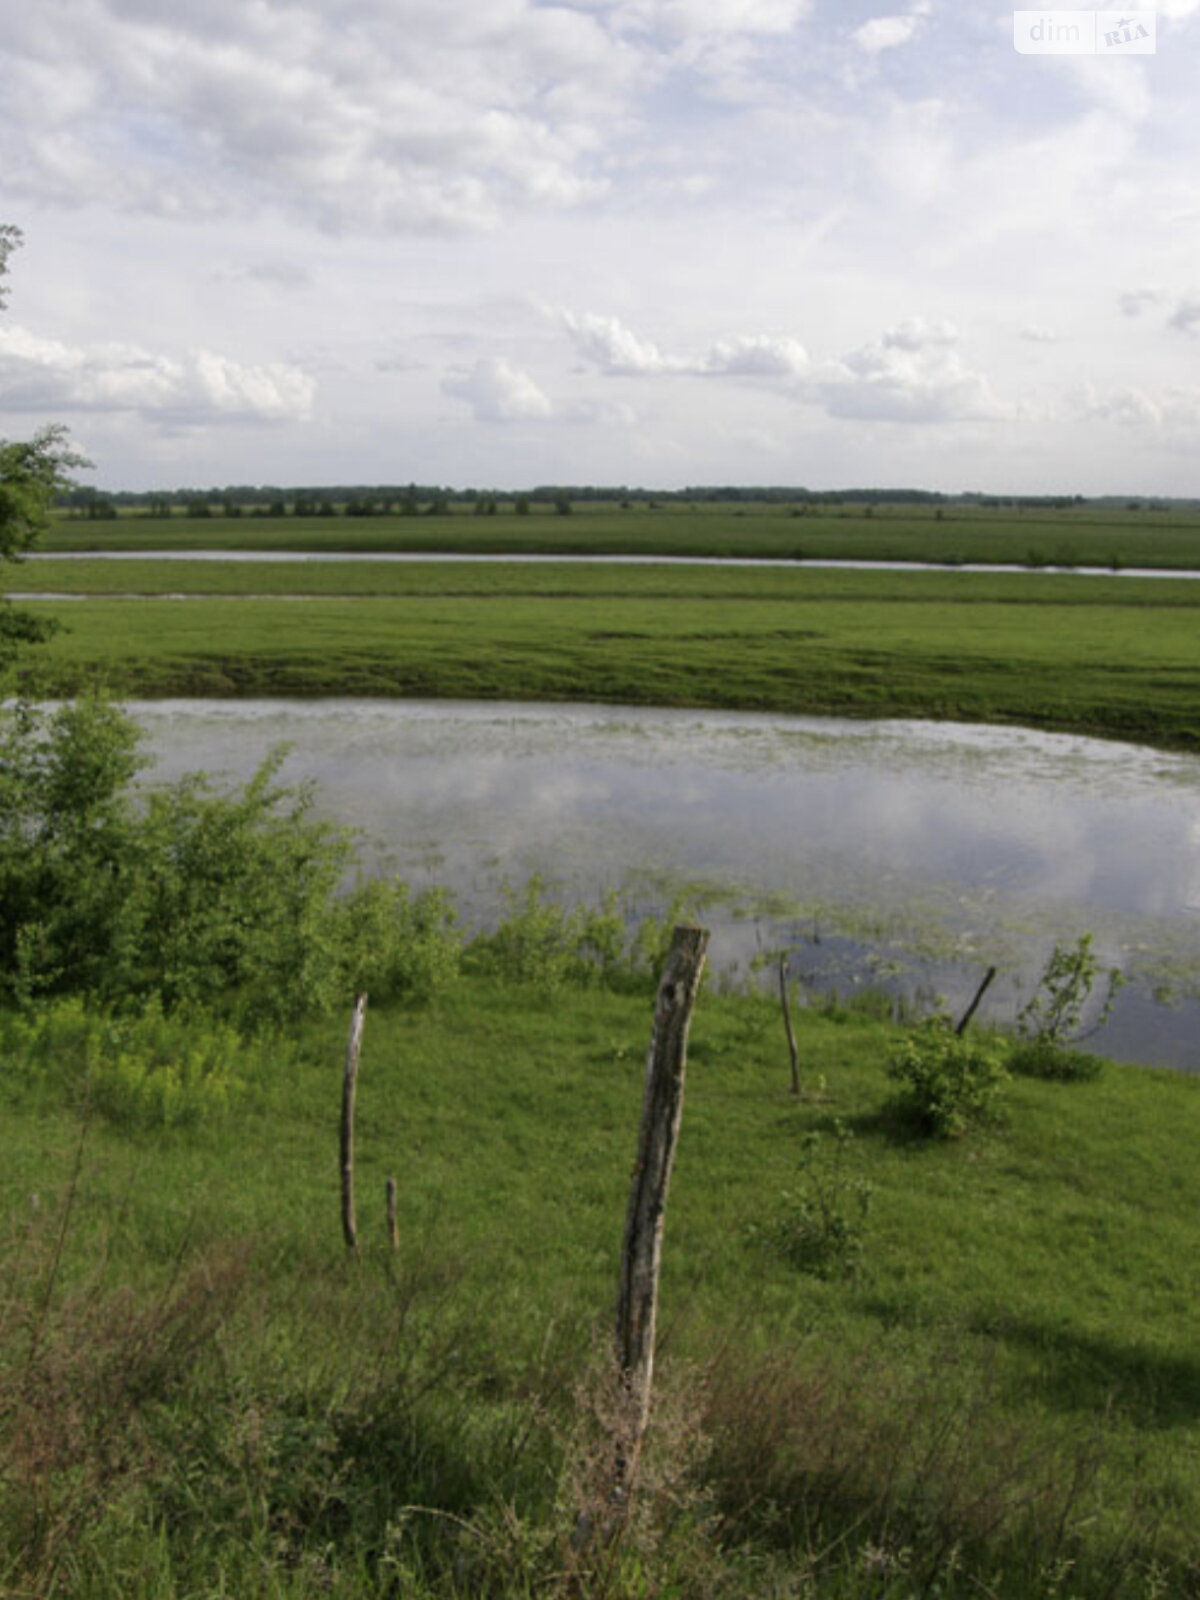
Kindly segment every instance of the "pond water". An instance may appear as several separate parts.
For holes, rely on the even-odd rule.
[[[1089,1046],[1112,1056],[1192,1070],[1200,1063],[1200,759],[1109,742],[1026,731],[914,722],[869,723],[746,714],[645,709],[336,699],[319,701],[160,701],[133,704],[161,780],[197,769],[243,780],[272,745],[290,743],[281,778],[314,783],[317,811],[360,829],[367,870],[394,870],[415,886],[446,885],[469,919],[487,920],[501,902],[501,887],[539,873],[563,899],[596,901],[607,889],[620,891],[635,912],[663,908],[679,887],[690,884],[713,931],[712,958],[725,974],[745,976],[756,956],[784,947],[809,987],[849,991],[871,983],[904,995],[942,993],[953,1011],[963,1007],[988,964],[1002,967],[982,1014],[1012,1021],[1055,944],[1091,930],[1104,963],[1120,965],[1128,979],[1109,1022]]]

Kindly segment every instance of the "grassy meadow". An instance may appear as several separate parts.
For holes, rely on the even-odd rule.
[[[1086,505],[1061,508],[989,508],[967,505],[804,506],[636,501],[621,506],[601,502],[579,503],[569,516],[557,515],[551,505],[533,503],[529,515],[515,515],[511,501],[501,501],[496,516],[480,516],[457,507],[440,516],[254,516],[164,517],[133,512],[101,523],[63,517],[45,541],[47,551],[193,549],[562,554],[618,554],[786,559],[847,559],[1200,568],[1200,511],[1098,508]]]
[[[46,560],[20,569],[20,584],[84,598],[35,603],[62,631],[30,659],[23,684],[32,694],[63,694],[96,684],[126,695],[365,695],[549,700],[739,708],[794,714],[931,717],[1009,723],[1127,738],[1174,748],[1200,748],[1200,586],[1191,581],[1036,573],[888,572],[696,567],[601,567],[571,564],[103,562]]]
[[[1200,1366],[1195,1347],[1198,1082],[1119,1066],[1089,1084],[1012,1079],[994,1116],[953,1141],[920,1138],[895,1109],[892,1026],[838,1007],[798,1012],[803,1094],[792,1097],[779,1007],[766,997],[703,992],[692,1026],[687,1104],[666,1226],[657,1399],[638,1518],[599,1563],[575,1560],[571,1533],[598,1491],[589,1473],[604,1415],[604,1362],[649,1025],[649,989],[537,987],[470,974],[427,1008],[368,1010],[359,1088],[357,1184],[361,1257],[348,1258],[339,1233],[337,1125],[346,1018],[317,1023],[228,1060],[220,1097],[197,1081],[170,1114],[86,1103],[86,1076],[52,1065],[46,1043],[4,1032],[5,1289],[0,1290],[0,1413],[8,1444],[0,1501],[4,1592],[15,1595],[908,1596],[1190,1595],[1200,1586]],[[858,1231],[854,1255],[797,1253],[799,1198]],[[387,1248],[382,1193],[387,1175],[398,1181],[399,1250]],[[865,1218],[850,1201],[865,1182],[872,1192]]]
[[[1200,1354],[1197,1349],[1200,1079],[1069,1059],[1058,1077],[1022,1075],[1009,1041],[974,1027],[927,1092],[980,1091],[954,1137],[935,1137],[890,1067],[940,1059],[948,1030],[890,1019],[889,1004],[793,998],[802,1084],[794,1096],[778,998],[705,986],[692,1025],[682,1136],[667,1210],[654,1414],[634,1493],[610,1543],[580,1541],[580,1528],[613,1517],[607,1468],[615,1401],[608,1351],[655,987],[653,961],[603,957],[627,932],[616,913],[566,923],[527,895],[492,939],[454,945],[441,913],[369,885],[334,926],[323,897],[342,869],[334,845],[255,786],[228,802],[190,787],[136,815],[118,796],[124,736],[106,708],[79,711],[57,767],[17,742],[8,781],[28,820],[0,831],[5,890],[25,905],[5,934],[0,1051],[0,1594],[29,1600],[208,1600],[215,1596],[423,1600],[1159,1600],[1200,1596]],[[10,585],[78,597],[26,603],[61,629],[22,660],[29,695],[393,695],[599,701],[1011,722],[1200,749],[1200,585],[1186,580],[952,571],[963,560],[1200,567],[1200,518],[1175,512],[811,510],[644,505],[489,517],[62,521],[47,549],[478,550],[926,559],[947,570],[898,572],[547,564],[37,561]],[[358,1098],[358,1256],[340,1239],[338,1114],[355,961],[380,973],[367,1016]],[[288,1010],[311,971],[345,1008]],[[395,1178],[400,1244],[388,1247],[382,1195]]]

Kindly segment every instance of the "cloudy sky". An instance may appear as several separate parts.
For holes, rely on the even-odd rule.
[[[1200,494],[1200,0],[1160,0],[1154,56],[1030,56],[1014,50],[1012,10],[972,0],[648,0],[149,0],[42,0],[0,7],[0,219],[23,229],[0,322],[0,437],[65,420],[104,488],[416,481],[509,488],[543,483],[884,485],[1039,492]]]

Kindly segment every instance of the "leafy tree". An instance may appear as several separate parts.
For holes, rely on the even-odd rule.
[[[34,545],[46,527],[55,496],[67,486],[69,471],[91,464],[70,447],[66,429],[58,424],[39,429],[29,441],[0,440],[0,563],[16,561]],[[46,623],[13,608],[9,602],[0,602],[0,674],[21,644],[46,638],[51,630]],[[19,246],[22,235],[16,227],[0,223],[0,308],[7,302],[3,281],[11,252]]]
[[[283,751],[270,755],[247,784],[230,792],[215,791],[199,773],[161,789],[132,786],[143,765],[137,726],[119,709],[97,699],[82,699],[50,712],[19,702],[0,722],[0,1008],[75,995],[111,1008],[155,1004],[166,1014],[212,1009],[256,1025],[330,1010],[367,986],[375,1000],[426,1001],[457,974],[461,946],[449,900],[436,890],[414,895],[399,881],[374,881],[340,892],[352,854],[347,833],[311,816],[311,792],[275,783]]]
[[[121,793],[139,767],[136,727],[115,708],[85,702],[63,707],[48,717],[21,703],[0,721],[0,904],[0,999],[25,999],[64,988],[94,990],[118,955],[127,931],[128,863],[136,841]]]

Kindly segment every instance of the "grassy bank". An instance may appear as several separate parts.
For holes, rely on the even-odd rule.
[[[530,515],[515,515],[508,501],[497,516],[478,516],[457,510],[438,516],[161,517],[133,514],[102,522],[61,519],[46,544],[48,550],[195,548],[328,551],[413,551],[455,553],[641,554],[826,559],[883,559],[913,561],[1200,567],[1200,513],[1076,507],[1057,510],[967,507],[845,506],[837,508],[673,503],[654,506],[638,500],[625,509],[601,502],[578,505],[570,516],[555,515],[552,506],[534,506]]]
[[[64,627],[49,647],[30,657],[24,683],[34,693],[59,694],[96,682],[129,695],[387,695],[580,701],[738,708],[794,713],[955,718],[1088,732],[1181,748],[1200,747],[1200,591],[1190,582],[1060,576],[635,568],[306,565],[44,563],[23,569],[22,580],[94,596],[84,601],[36,603]],[[205,594],[206,601],[103,598],[115,584],[124,592]]]
[[[648,992],[534,988],[468,975],[427,1009],[369,1011],[359,1089],[358,1184],[362,1259],[346,1259],[337,1218],[337,1118],[345,1019],[316,1024],[228,1054],[222,1095],[197,1088],[170,1126],[148,1101],[85,1103],[83,1074],[3,1021],[3,1271],[0,1295],[0,1420],[8,1446],[0,1488],[0,1572],[11,1595],[480,1595],[1139,1596],[1196,1594],[1200,1544],[1200,1370],[1194,1347],[1197,1081],[1113,1066],[1094,1083],[1010,1082],[1002,1119],[949,1142],[918,1138],[892,1107],[892,1028],[852,1013],[799,1013],[804,1095],[792,1098],[779,1008],[764,998],[703,993],[693,1025],[687,1109],[666,1228],[659,1405],[645,1476],[644,1516],[601,1570],[572,1588],[566,1574],[594,1419],[649,1032]],[[813,1273],[793,1251],[797,1197],[822,1192],[843,1208],[860,1179],[873,1188],[854,1273]],[[387,1174],[398,1180],[401,1247],[388,1252],[381,1199]],[[853,1133],[837,1168],[836,1121]]]

